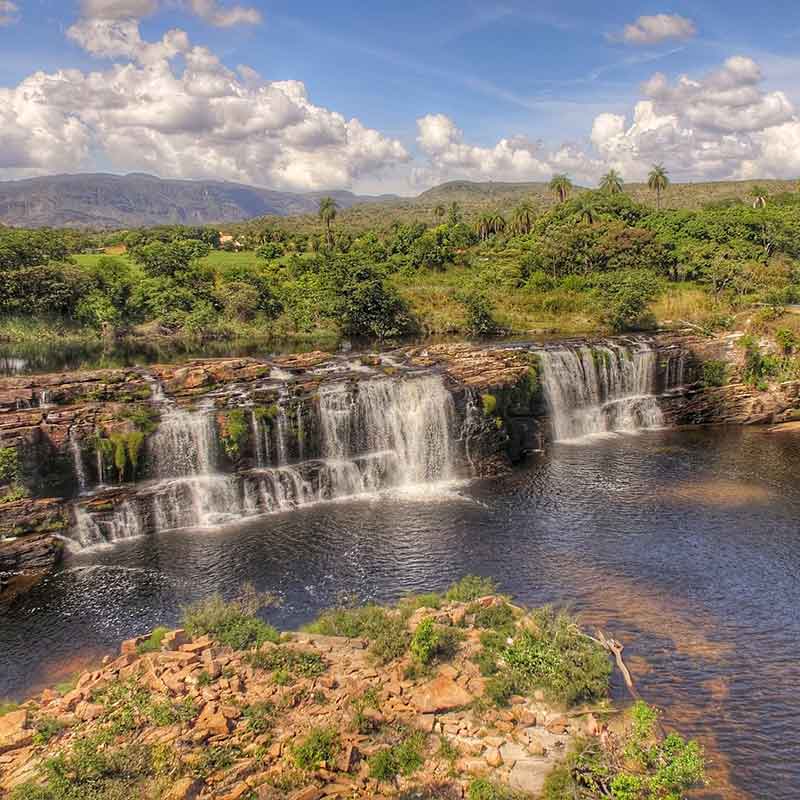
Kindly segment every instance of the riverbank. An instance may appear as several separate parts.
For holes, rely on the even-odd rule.
[[[465,577],[444,593],[409,596],[393,607],[342,607],[323,614],[306,632],[280,634],[251,614],[264,599],[251,592],[231,604],[211,597],[185,611],[183,629],[161,629],[123,643],[119,657],[107,657],[99,668],[76,676],[74,684],[45,692],[16,708],[5,707],[0,718],[0,786],[15,800],[62,800],[75,791],[94,791],[98,797],[141,796],[178,800],[193,798],[318,800],[322,798],[468,798],[476,800],[545,796],[557,800],[600,776],[612,785],[639,786],[631,798],[647,797],[650,785],[681,792],[703,779],[700,748],[673,735],[661,743],[654,713],[641,703],[622,715],[607,701],[611,664],[604,650],[567,617],[545,610],[528,612],[495,593],[491,580]]]

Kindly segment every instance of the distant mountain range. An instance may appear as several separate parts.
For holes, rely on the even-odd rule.
[[[0,223],[23,227],[66,227],[123,228],[164,224],[200,224],[236,222],[267,215],[286,216],[316,212],[320,197],[332,195],[343,210],[357,203],[396,201],[396,196],[369,197],[356,195],[348,191],[297,193],[278,191],[222,181],[198,180],[168,180],[145,174],[114,175],[110,174],[77,174],[41,177],[0,183]]]
[[[315,214],[322,196],[334,196],[344,218],[357,227],[369,226],[390,219],[436,219],[433,209],[457,201],[469,220],[484,209],[507,211],[523,198],[530,198],[540,207],[548,207],[554,200],[546,182],[521,183],[452,181],[430,189],[414,198],[402,198],[395,195],[361,196],[348,191],[325,191],[300,193],[272,190],[223,181],[201,180],[169,180],[147,175],[76,174],[0,182],[0,224],[27,227],[129,228],[162,224],[203,224],[239,222],[268,215],[289,216]],[[716,182],[671,184],[662,197],[664,207],[697,208],[709,203],[737,200],[750,202],[750,190],[754,184],[762,184],[770,194],[798,191],[797,181],[762,181]],[[653,204],[654,196],[645,184],[626,184],[626,192],[637,201]],[[575,194],[586,190],[576,185]]]

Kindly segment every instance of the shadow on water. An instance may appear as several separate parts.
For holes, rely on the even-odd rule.
[[[666,431],[596,440],[583,445],[558,446],[526,468],[499,479],[475,481],[440,502],[396,496],[318,505],[213,530],[176,531],[79,554],[11,611],[0,627],[0,695],[20,695],[44,682],[75,657],[111,649],[123,638],[179,619],[181,605],[215,590],[230,595],[246,580],[280,595],[284,603],[267,614],[278,627],[295,628],[347,591],[375,601],[392,600],[407,592],[442,588],[467,572],[493,575],[504,589],[526,604],[569,604],[589,629],[600,627],[625,643],[625,655],[644,698],[663,706],[666,725],[702,739],[708,751],[712,787],[701,797],[792,799],[800,777],[794,731],[800,708],[800,670],[797,665],[800,544],[798,535],[800,448],[796,437],[740,431]]]

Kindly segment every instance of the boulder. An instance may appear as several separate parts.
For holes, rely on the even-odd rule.
[[[204,784],[201,780],[190,777],[186,777],[177,781],[171,788],[164,797],[164,800],[194,800],[199,796],[203,789]]]
[[[33,739],[33,730],[28,729],[28,709],[19,709],[0,716],[0,753],[2,753],[30,745]]]
[[[411,702],[421,714],[427,714],[447,711],[465,706],[472,702],[475,697],[450,677],[443,674],[430,681],[421,685],[411,692]]]

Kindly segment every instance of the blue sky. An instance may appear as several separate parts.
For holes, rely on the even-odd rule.
[[[0,93],[6,93],[8,147],[0,159],[0,177],[15,177],[59,171],[144,169],[173,177],[220,177],[296,189],[352,187],[361,190],[412,193],[445,178],[542,179],[551,171],[566,171],[589,183],[611,165],[635,180],[660,153],[678,179],[800,175],[800,156],[790,156],[800,138],[795,109],[800,105],[800,4],[774,0],[767,4],[703,2],[598,4],[585,2],[337,2],[267,0],[0,0]],[[187,62],[200,48],[219,63],[203,59],[204,88],[186,87]],[[255,102],[257,123],[229,125],[235,97]],[[183,38],[163,52],[146,48],[177,28]],[[98,105],[97,85],[111,85],[126,67],[125,82]],[[159,124],[172,97],[184,113],[167,125]],[[259,73],[258,87],[271,87],[269,98],[236,68],[243,64]],[[63,98],[65,81],[70,84],[73,105]],[[342,127],[340,121],[358,120],[358,129]],[[219,86],[206,88],[213,72]],[[109,109],[129,108],[129,116]]]

